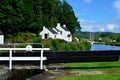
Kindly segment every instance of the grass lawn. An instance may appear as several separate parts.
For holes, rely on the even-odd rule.
[[[120,70],[120,61],[115,61],[117,62],[92,62],[78,63],[68,63],[64,64],[64,68],[65,67],[69,69],[76,70],[91,70],[95,69],[93,70],[97,69],[98,71],[98,69],[103,70]]]
[[[58,78],[57,80],[120,80],[120,74],[105,74],[101,75],[87,75],[73,76],[63,76]]]
[[[115,61],[117,62],[90,62],[86,63],[88,62],[84,63],[70,63],[64,64],[65,68],[68,68],[69,71],[79,72],[82,71],[101,71],[106,73],[104,74],[84,74],[70,75],[65,75],[61,77],[60,78],[59,76],[57,80],[120,80],[120,61]]]

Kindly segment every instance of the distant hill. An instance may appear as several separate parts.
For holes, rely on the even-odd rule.
[[[92,33],[88,32],[75,32],[76,37],[81,38],[85,38],[89,39],[91,34],[92,39],[93,38],[110,38],[115,39],[116,37],[116,39],[119,38],[120,38],[120,33],[106,32],[90,32]]]

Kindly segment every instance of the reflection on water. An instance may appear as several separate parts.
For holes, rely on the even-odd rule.
[[[92,44],[91,47],[90,51],[91,50],[120,50],[120,47],[116,46],[108,45],[96,44]]]

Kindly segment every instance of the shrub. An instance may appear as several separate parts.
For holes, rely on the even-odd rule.
[[[48,47],[52,50],[58,51],[69,50],[89,50],[91,46],[90,47],[90,43],[86,42],[79,42],[69,43],[62,40],[57,39],[51,40],[53,39],[50,39],[46,40],[42,40],[42,42],[44,46],[44,47]]]

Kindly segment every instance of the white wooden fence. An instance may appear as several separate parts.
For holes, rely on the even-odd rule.
[[[8,59],[9,63],[9,68],[11,71],[12,67],[12,61],[36,61],[40,60],[40,68],[42,71],[43,67],[43,60],[46,60],[47,58],[43,56],[44,49],[45,50],[51,50],[48,48],[37,48],[27,47],[25,48],[0,48],[0,50],[9,50],[9,56],[7,57],[0,57],[0,61],[7,61]],[[24,50],[28,51],[31,50],[29,51],[34,50],[40,50],[41,52],[40,51],[41,56],[37,57],[13,57],[12,55],[13,53],[12,52],[15,50]],[[16,53],[14,53],[14,54],[18,54]],[[28,54],[30,53],[25,53]]]

